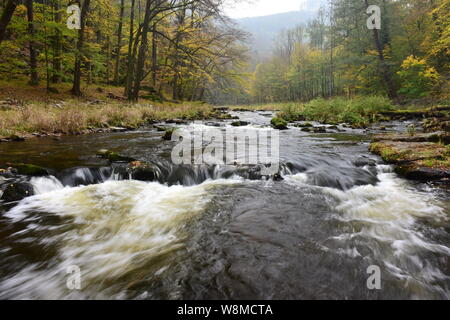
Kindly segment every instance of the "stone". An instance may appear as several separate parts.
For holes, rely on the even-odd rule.
[[[232,122],[231,125],[235,127],[245,126],[249,125],[249,122],[243,121],[234,121],[236,122]]]
[[[20,175],[35,176],[47,176],[48,174],[47,170],[39,166],[34,165],[30,164],[18,163],[7,163],[8,166],[14,169],[15,172]]]
[[[1,186],[2,193],[0,197],[3,202],[7,203],[19,201],[34,194],[34,190],[32,185],[28,181],[17,180],[16,181],[8,182]]]
[[[154,166],[146,162],[140,161],[134,161],[130,163],[129,163],[127,167],[127,172],[131,175],[132,179],[142,181],[153,181],[157,179],[157,171],[154,167]]]
[[[282,130],[286,130],[288,129],[287,125],[288,125],[287,121],[281,118],[277,117],[276,117],[271,120],[271,124],[274,129]]]

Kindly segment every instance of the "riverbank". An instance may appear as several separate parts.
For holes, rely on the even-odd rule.
[[[70,95],[70,86],[66,84],[55,84],[49,92],[44,86],[31,86],[25,83],[0,81],[0,142],[19,141],[33,137],[72,135],[100,132],[131,130],[146,124],[165,121],[201,120],[215,118],[226,118],[227,116],[224,112],[214,109],[211,105],[201,102],[151,101],[145,94],[145,89],[139,103],[134,104],[124,100],[122,88],[111,86],[94,86],[85,88],[83,97],[75,99]]]
[[[74,100],[57,101],[51,103],[35,102],[21,104],[14,100],[8,100],[0,102],[0,141],[18,141],[35,136],[62,135],[74,135],[86,133],[133,129],[148,123],[173,119],[192,120],[206,119],[219,116],[210,105],[199,103],[162,104],[158,103],[151,103],[131,104],[124,102],[99,101],[85,102]]]
[[[450,144],[449,146],[450,134],[443,132],[436,132],[429,134],[423,133],[415,134],[414,136],[405,134],[392,134],[378,135],[374,136],[373,141],[369,148],[371,152],[381,156],[385,162],[396,165],[396,172],[401,175],[409,179],[421,181],[432,181],[447,184],[450,182]]]

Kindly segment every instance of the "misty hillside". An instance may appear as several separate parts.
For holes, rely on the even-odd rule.
[[[239,26],[244,30],[248,32],[252,35],[251,46],[254,52],[260,57],[267,56],[271,51],[273,41],[282,29],[288,29],[307,22],[315,16],[317,11],[313,10],[303,10],[301,11],[295,11],[271,15],[267,16],[244,18],[236,20]]]

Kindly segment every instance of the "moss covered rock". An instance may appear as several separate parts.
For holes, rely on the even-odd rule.
[[[106,149],[102,149],[97,151],[97,155],[102,158],[105,159],[109,160],[111,162],[131,162],[136,160],[134,159],[129,157],[123,156],[117,153]]]
[[[7,165],[15,170],[18,174],[22,175],[33,176],[44,176],[48,175],[48,174],[47,170],[39,166],[34,165],[30,164],[18,163],[8,163]]]
[[[245,126],[249,125],[249,122],[245,121],[234,121],[236,122],[232,122],[231,125],[235,127]]]
[[[284,130],[288,129],[287,125],[288,125],[287,121],[281,118],[277,117],[276,117],[272,119],[271,122],[272,127],[279,130]]]
[[[409,179],[425,181],[435,181],[437,180],[449,183],[450,173],[450,148],[441,144],[429,142],[411,142],[387,140],[383,140],[375,142],[370,145],[370,151],[381,156],[384,161],[396,165],[396,172],[401,175]]]

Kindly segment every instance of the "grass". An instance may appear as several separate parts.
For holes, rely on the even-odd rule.
[[[450,154],[450,150],[448,147],[435,143],[401,143],[389,141],[382,142],[375,142],[370,145],[370,151],[381,156],[383,160],[390,163],[409,162],[415,163],[418,166],[422,166],[432,168],[441,167],[449,168]]]
[[[317,121],[330,124],[347,123],[358,126],[363,127],[367,126],[370,122],[375,122],[382,119],[380,113],[393,110],[395,109],[390,100],[384,97],[376,96],[363,96],[349,99],[339,97],[327,100],[322,98],[316,99],[304,104],[287,104],[278,116],[288,121],[304,120],[313,121]]]
[[[104,102],[97,104],[92,104],[76,100],[69,100],[57,105],[39,102],[26,104],[22,106],[15,106],[9,110],[0,110],[0,137],[9,137],[13,135],[23,136],[34,133],[50,133],[77,134],[89,129],[100,128],[107,128],[113,126],[131,128],[135,128],[151,121],[157,121],[180,118],[189,120],[210,118],[214,116],[212,107],[206,104],[198,103],[163,104],[148,103],[136,104],[130,104],[122,102]]]
[[[48,93],[43,82],[38,86],[30,86],[23,80],[5,81],[0,79],[0,138],[10,138],[14,136],[27,137],[34,133],[45,134],[79,134],[91,129],[117,127],[135,128],[148,122],[175,119],[195,120],[215,117],[216,115],[210,105],[198,102],[162,103],[141,99],[139,104],[132,104],[122,100],[123,88],[119,87],[100,85],[95,84],[83,88],[83,97],[73,98],[70,93],[71,83],[51,84],[57,91]],[[111,95],[118,99],[110,99]]]
[[[251,110],[258,111],[281,111],[288,105],[292,103],[265,103],[267,104],[262,104],[242,105],[237,105],[229,106],[228,108],[232,110],[241,109]]]

